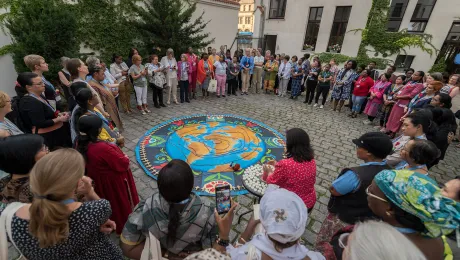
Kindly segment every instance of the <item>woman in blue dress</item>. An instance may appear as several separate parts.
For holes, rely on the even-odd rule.
[[[301,83],[303,74],[302,65],[302,61],[301,59],[294,63],[292,68],[291,71],[292,78],[291,95],[290,99],[296,99],[301,93]]]
[[[332,99],[334,100],[333,105],[333,111],[337,111],[340,112],[344,104],[344,102],[350,98],[351,90],[352,85],[354,80],[359,76],[356,71],[357,64],[355,60],[349,60],[346,64],[345,68],[341,69],[338,73],[336,78],[332,93]]]

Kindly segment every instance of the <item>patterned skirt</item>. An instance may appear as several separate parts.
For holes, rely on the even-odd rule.
[[[301,92],[301,85],[302,77],[292,78],[291,95],[294,97],[299,96]]]
[[[347,100],[350,98],[351,86],[352,85],[334,85],[331,97],[336,100]]]
[[[318,234],[315,247],[317,251],[321,253],[325,256],[327,260],[337,260],[333,251],[331,253],[331,248],[329,242],[336,232],[349,225],[339,219],[337,215],[333,213],[329,213],[328,215],[322,224],[321,228]]]

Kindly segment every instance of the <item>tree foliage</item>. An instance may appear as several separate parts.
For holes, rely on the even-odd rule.
[[[387,23],[389,18],[390,0],[372,0],[372,6],[368,15],[368,20],[364,29],[351,30],[351,32],[362,32],[362,40],[359,49],[357,59],[359,64],[367,63],[371,58],[366,54],[369,52],[374,52],[374,56],[376,57],[380,55],[385,58],[392,55],[406,52],[405,48],[419,48],[423,51],[433,55],[437,50],[431,42],[432,36],[428,34],[413,34],[408,32],[407,29],[396,32],[387,32]],[[390,62],[388,59],[386,63]],[[373,49],[368,49],[370,47]]]
[[[112,55],[115,54],[127,56],[130,49],[138,37],[138,31],[128,21],[129,4],[138,2],[134,0],[122,0],[118,5],[112,0],[74,0],[75,4],[73,7],[78,17],[78,36],[83,46],[99,52],[101,59],[107,63],[111,62]]]
[[[210,21],[204,22],[203,17],[204,12],[196,19],[192,21],[192,16],[196,9],[196,2],[192,2],[185,0],[142,0],[141,4],[131,3],[130,9],[137,15],[131,21],[133,27],[137,29],[142,41],[145,52],[150,52],[154,47],[158,47],[165,52],[167,48],[172,48],[177,56],[186,51],[189,46],[193,47],[195,50],[204,48],[215,40],[209,38],[209,33],[204,33],[203,30]]]
[[[79,45],[76,35],[78,26],[75,17],[62,1],[52,0],[14,0],[9,14],[3,17],[4,26],[8,29],[12,39],[12,44],[3,47],[0,51],[2,54],[8,53],[12,54],[16,71],[21,72],[30,70],[24,65],[23,57],[29,54],[37,54],[44,57],[49,65],[50,73],[49,71],[50,78],[57,77],[57,72],[60,68],[59,61],[60,57],[65,56],[74,57],[78,54]]]

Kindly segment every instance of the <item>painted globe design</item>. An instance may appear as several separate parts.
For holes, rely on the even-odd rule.
[[[195,171],[210,172],[223,172],[232,171],[229,165],[237,163],[244,169],[256,163],[262,158],[265,153],[266,148],[265,144],[258,135],[245,125],[236,125],[223,122],[206,122],[199,124],[189,124],[171,134],[166,144],[166,150],[169,155],[174,158],[186,161]]]
[[[200,115],[202,114],[175,118],[160,124],[151,129],[141,137],[136,148],[136,158],[143,170],[152,178],[157,179],[159,171],[173,159],[179,159],[185,161],[191,166],[194,176],[194,192],[200,195],[214,196],[216,185],[230,184],[232,196],[246,194],[247,192],[243,183],[242,176],[246,169],[254,165],[261,164],[271,160],[283,160],[285,142],[283,136],[275,130],[259,122],[249,118],[233,115]],[[233,170],[232,165],[240,165]]]

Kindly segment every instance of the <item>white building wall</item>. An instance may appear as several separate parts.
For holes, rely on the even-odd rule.
[[[204,9],[205,13],[203,16],[204,21],[210,21],[206,27],[204,31],[210,33],[210,38],[215,38],[215,42],[210,45],[218,50],[221,45],[227,45],[227,48],[230,48],[237,34],[238,30],[238,20],[239,4],[230,4],[213,0],[197,0],[197,9],[192,18],[193,19],[197,18],[202,12]]]
[[[371,5],[371,1],[367,0],[336,0],[332,1],[314,0],[287,0],[285,18],[283,19],[269,19],[268,11],[270,7],[270,1],[264,0],[264,5],[266,6],[265,19],[265,29],[264,34],[273,35],[277,35],[277,47],[276,52],[281,53],[298,54],[302,52],[302,48],[305,36],[310,7],[323,7],[323,13],[318,36],[315,52],[325,52],[328,44],[336,8],[338,6],[352,6],[350,17],[347,29],[348,30],[366,27],[367,16],[363,15],[369,12]],[[361,39],[360,33],[347,33],[345,36],[342,53],[346,55],[356,55]]]
[[[437,0],[436,4],[431,15],[424,33],[430,34],[433,36],[432,43],[436,49],[440,50],[454,21],[456,20],[460,20],[460,0]],[[417,70],[428,71],[432,66],[436,59],[437,55],[435,52],[431,57],[428,53],[424,52],[418,48],[407,48],[407,55],[414,55],[415,57],[412,63],[411,67]],[[400,30],[408,27],[417,2],[416,0],[411,0],[409,3],[401,25]],[[392,55],[389,59],[395,60],[398,55]]]
[[[291,55],[297,55],[301,54],[305,36],[310,7],[323,7],[323,13],[318,35],[316,46],[314,51],[318,53],[325,52],[327,49],[335,11],[337,6],[352,6],[351,12],[347,28],[348,31],[365,27],[367,20],[367,16],[372,5],[371,0],[287,0],[285,18],[283,19],[269,19],[270,0],[262,0],[265,7],[265,14],[264,35],[277,35],[276,53],[285,53]],[[460,5],[460,0],[437,0],[435,7],[424,32],[433,35],[432,43],[437,49],[441,48],[454,20],[460,20],[460,9],[455,7]],[[414,55],[415,57],[411,67],[417,70],[429,71],[437,56],[435,53],[431,56],[417,48],[407,48],[407,55]],[[356,56],[361,42],[361,33],[348,32],[345,35],[342,47],[341,54],[352,56]],[[411,18],[418,0],[410,0],[407,7],[401,26],[400,30],[408,27]],[[397,55],[386,57],[394,61]],[[369,53],[371,57],[374,53]]]
[[[17,77],[17,73],[14,67],[13,62],[11,55],[6,55],[4,56],[0,56],[0,90],[5,92],[11,96],[16,96],[14,88]],[[11,38],[0,30],[0,46],[4,46],[11,43]]]

